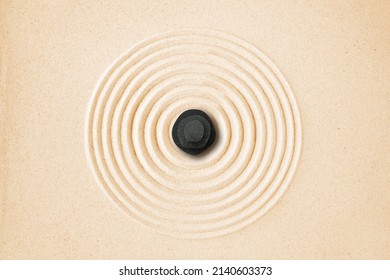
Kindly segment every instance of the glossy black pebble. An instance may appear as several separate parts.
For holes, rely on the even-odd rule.
[[[179,116],[174,125],[172,131],[172,136],[175,143],[181,150],[189,154],[193,155],[197,155],[203,152],[209,148],[213,143],[215,141],[216,135],[215,129],[209,116],[201,110],[192,109],[184,112]]]

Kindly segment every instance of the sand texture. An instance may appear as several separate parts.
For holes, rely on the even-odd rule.
[[[68,1],[1,1],[0,9],[0,259],[390,259],[390,4],[386,1],[344,1],[336,4],[325,1],[112,1],[108,3]],[[201,156],[184,154],[173,142],[171,130],[179,114],[190,109],[200,109],[208,114],[217,128],[216,142]]]
[[[289,86],[276,67],[258,50],[237,38],[219,32],[189,30],[165,33],[151,38],[137,45],[112,65],[98,83],[88,111],[86,141],[90,161],[98,179],[114,202],[146,224],[151,224],[158,230],[180,237],[197,238],[215,237],[238,230],[260,217],[280,199],[292,177],[297,165],[301,147],[301,126],[297,106]],[[214,119],[218,133],[218,141],[208,154],[197,157],[186,154],[175,145],[170,132],[175,121],[182,112],[191,108],[201,109]]]

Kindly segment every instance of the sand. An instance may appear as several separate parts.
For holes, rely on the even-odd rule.
[[[142,4],[135,1],[116,1],[112,4],[45,1],[32,4],[4,0],[0,5],[1,174],[0,179],[0,259],[250,259],[390,259],[390,253],[390,127],[390,80],[389,4],[382,2],[348,1],[337,4],[286,1],[242,2],[236,1],[182,1],[165,4],[158,1]],[[204,155],[196,157],[184,153],[175,146],[170,131],[177,118],[184,110],[201,109],[211,117],[217,128],[217,143]]]

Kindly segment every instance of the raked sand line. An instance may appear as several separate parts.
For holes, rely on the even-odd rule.
[[[297,166],[302,142],[300,117],[294,96],[284,77],[271,61],[255,47],[236,37],[219,32],[204,30],[170,32],[148,38],[131,49],[112,64],[101,77],[95,89],[88,109],[86,125],[86,145],[88,158],[97,179],[111,199],[132,217],[166,234],[186,238],[209,238],[237,231],[264,215],[281,197],[291,180]],[[176,119],[184,110],[201,109],[211,117],[217,128],[217,143],[205,156],[195,157],[186,154],[176,147],[171,137],[171,129]]]

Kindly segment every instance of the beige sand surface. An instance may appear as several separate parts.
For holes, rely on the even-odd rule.
[[[386,1],[344,1],[336,4],[328,1],[156,1],[80,2],[76,1],[0,1],[0,161],[0,259],[127,259],[386,259],[390,259],[390,17],[390,4]],[[172,143],[169,131],[178,113],[194,105],[210,114],[218,125],[219,141],[210,153],[196,160],[180,152]],[[137,69],[136,49],[153,58]],[[130,96],[137,96],[137,85],[145,86],[143,99],[131,101]],[[258,96],[269,96],[269,103],[254,102]],[[138,75],[141,79],[132,85],[133,75]],[[132,197],[133,190],[143,195]],[[103,87],[113,82],[117,87]],[[270,181],[261,179],[269,173]],[[239,193],[248,190],[244,199]],[[246,183],[238,185],[241,176]],[[255,84],[263,79],[262,87]],[[232,84],[240,85],[237,92]],[[151,85],[144,85],[154,77]]]

